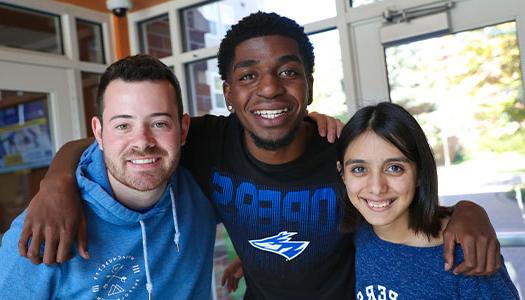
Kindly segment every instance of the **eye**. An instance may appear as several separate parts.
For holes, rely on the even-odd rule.
[[[256,77],[255,76],[254,74],[245,74],[240,77],[240,81],[247,81],[252,80]]]
[[[163,128],[167,126],[168,125],[164,122],[157,122],[153,123],[152,127],[157,128]]]
[[[287,78],[290,77],[294,77],[298,75],[298,72],[297,72],[293,70],[285,70],[281,72],[280,71],[280,76],[283,77]]]
[[[129,128],[129,125],[127,124],[119,124],[114,127],[114,128],[118,130],[125,130]]]
[[[394,165],[389,165],[386,170],[387,173],[399,174],[403,172],[404,170],[404,168],[400,165],[392,164]]]
[[[353,166],[355,167],[351,167],[350,172],[355,175],[358,176],[360,176],[366,173],[366,168],[363,166]]]

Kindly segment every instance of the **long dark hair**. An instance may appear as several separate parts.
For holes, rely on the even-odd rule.
[[[347,148],[355,139],[365,132],[370,130],[396,147],[411,161],[416,164],[417,174],[416,191],[412,202],[409,207],[409,227],[417,233],[422,232],[429,237],[437,237],[441,229],[441,219],[446,212],[439,207],[437,170],[434,156],[423,131],[413,116],[401,106],[388,102],[383,102],[376,105],[362,108],[349,120],[342,130],[337,149],[339,163],[343,166],[344,155]],[[351,205],[346,204],[344,208],[351,209],[355,213],[356,209]],[[347,196],[345,202],[350,203]]]

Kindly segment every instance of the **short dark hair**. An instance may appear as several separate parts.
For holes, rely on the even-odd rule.
[[[151,81],[160,81],[167,80],[175,89],[175,101],[177,106],[179,122],[182,119],[183,109],[181,89],[178,80],[169,67],[156,58],[149,55],[141,54],[126,57],[115,62],[108,67],[101,77],[98,88],[96,102],[97,112],[97,116],[102,124],[102,115],[104,107],[104,94],[108,85],[114,80],[120,79],[126,82]]]
[[[338,162],[344,167],[344,155],[347,148],[354,140],[367,131],[372,131],[396,147],[411,161],[416,165],[417,174],[416,189],[413,201],[409,207],[409,227],[417,233],[422,232],[429,237],[438,237],[441,227],[441,219],[444,215],[444,210],[439,209],[438,182],[436,164],[432,150],[422,129],[414,117],[401,106],[388,102],[383,102],[373,106],[367,106],[355,113],[342,130],[337,147]],[[344,200],[349,203],[348,198]]]
[[[303,27],[299,25],[293,20],[275,13],[268,13],[259,11],[246,16],[228,30],[220,45],[218,53],[218,68],[222,80],[226,81],[230,70],[231,69],[236,47],[241,43],[249,39],[273,35],[277,35],[287,37],[292,39],[296,42],[307,73],[310,77],[314,71],[314,58],[313,47],[308,37],[305,33]]]

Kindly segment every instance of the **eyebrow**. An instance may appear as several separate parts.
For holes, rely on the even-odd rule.
[[[134,116],[125,114],[120,114],[122,115],[116,115],[110,118],[109,120],[110,122],[113,120],[122,118],[125,119],[131,119],[135,118]],[[148,116],[148,117],[152,117],[165,116],[171,118],[172,118],[172,115],[170,113],[158,112],[157,113],[153,113]]]
[[[248,60],[244,60],[240,61],[233,66],[233,70],[240,68],[244,68],[253,66],[259,63],[261,61],[257,60],[249,59]],[[296,55],[290,54],[292,55],[285,55],[278,58],[277,61],[280,63],[286,63],[292,61],[302,63],[301,59]]]
[[[408,159],[403,157],[396,157],[394,158],[390,158],[386,160],[385,159],[385,163],[398,162],[403,162],[408,163],[412,162]],[[344,166],[351,165],[351,164],[366,163],[366,161],[362,159],[350,159],[344,162]]]

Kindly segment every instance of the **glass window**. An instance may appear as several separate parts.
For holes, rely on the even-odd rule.
[[[76,26],[78,41],[79,55],[79,59],[82,61],[98,63],[105,64],[103,42],[102,28],[101,24],[76,19]]]
[[[171,38],[170,33],[169,18],[167,14],[159,16],[138,23],[138,30],[140,38],[140,47],[142,53],[146,53],[158,58],[166,57],[172,55]]]
[[[186,67],[186,73],[190,98],[191,102],[189,110],[192,115],[201,115],[205,114],[226,115],[230,112],[227,110],[222,92],[222,81],[219,75],[217,65],[217,58],[204,60],[187,64]]]
[[[86,126],[86,133],[89,138],[94,136],[92,131],[91,122],[92,117],[97,116],[97,108],[96,101],[98,86],[101,76],[101,74],[91,73],[85,72],[81,72],[82,88],[84,107],[84,111]]]
[[[19,48],[43,52],[58,54],[64,54],[63,49],[60,22],[60,16],[11,6],[0,4],[0,35],[0,45],[10,47]]]
[[[0,235],[6,231],[15,217],[21,213],[38,190],[40,180],[43,178],[53,154],[53,150],[49,128],[47,104],[48,94],[23,91],[0,90],[0,189],[2,193],[0,200]]]
[[[313,95],[314,99],[311,105],[308,107],[309,111],[314,111],[333,116],[338,118],[345,122],[349,119],[343,85],[343,73],[338,29],[310,35],[309,37],[314,47],[315,58]]]
[[[181,12],[181,18],[184,40],[184,50],[188,51],[208,47],[218,46],[226,31],[234,24],[244,17],[252,13],[260,10],[262,11],[275,12],[293,19],[301,24],[317,21],[336,16],[336,12],[335,1],[299,0],[289,0],[285,1],[273,0],[250,1],[224,0],[185,9]]]
[[[525,108],[519,50],[516,34],[516,21],[390,47],[385,49],[391,100],[406,107],[416,118],[423,128],[434,151],[438,168],[440,198],[444,204],[450,205],[462,199],[473,200],[485,208],[498,234],[525,232],[525,211],[523,203],[525,188]],[[519,288],[524,292],[525,268],[523,261],[523,248],[502,248],[511,277]]]

